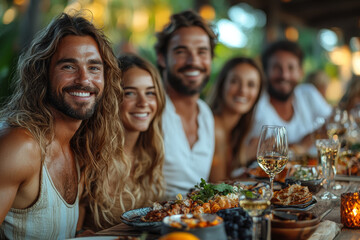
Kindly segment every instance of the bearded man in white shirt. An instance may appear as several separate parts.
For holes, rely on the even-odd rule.
[[[167,95],[165,111],[163,115],[163,126],[165,149],[165,160],[163,171],[166,183],[166,198],[173,198],[179,193],[185,195],[195,184],[199,183],[201,178],[208,179],[212,162],[214,147],[214,122],[211,110],[200,97],[200,92],[209,80],[211,65],[217,38],[210,25],[196,13],[192,11],[186,11],[172,15],[170,23],[157,35],[158,42],[155,46],[158,66],[163,79]]]
[[[330,116],[332,109],[316,88],[311,84],[299,84],[303,76],[303,69],[302,67],[304,55],[302,50],[298,44],[294,42],[284,40],[275,42],[269,45],[262,54],[262,62],[264,71],[267,81],[267,90],[262,95],[257,105],[255,117],[255,123],[250,134],[250,138],[252,138],[252,145],[256,145],[257,138],[260,134],[262,125],[282,125],[287,129],[289,145],[295,153],[303,154],[307,152],[314,142],[313,132],[322,127],[321,122],[323,123],[326,118]]]

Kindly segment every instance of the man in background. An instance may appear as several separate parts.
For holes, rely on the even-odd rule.
[[[214,49],[217,38],[209,24],[196,13],[192,11],[185,11],[180,13],[172,15],[170,22],[157,36],[158,41],[155,46],[157,57],[157,61],[164,83],[167,95],[165,111],[163,115],[163,126],[165,149],[165,160],[163,171],[166,183],[166,198],[173,198],[180,193],[184,195],[199,182],[201,178],[208,179],[212,162],[214,147],[214,122],[212,112],[205,102],[200,99],[200,92],[209,80]]]
[[[315,141],[311,134],[317,129],[321,127],[327,117],[331,114],[332,108],[312,84],[299,84],[304,75],[302,66],[304,57],[302,49],[297,43],[289,41],[278,41],[269,45],[263,53],[262,58],[263,70],[267,80],[267,91],[264,92],[260,99],[256,110],[255,121],[250,137],[259,137],[262,125],[278,125],[285,126],[288,134],[288,143],[295,153],[306,153]]]

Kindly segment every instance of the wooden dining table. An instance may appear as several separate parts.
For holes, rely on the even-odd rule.
[[[317,200],[317,203],[313,205],[313,207],[307,210],[318,216],[325,215],[322,221],[329,220],[337,223],[341,230],[334,238],[336,240],[354,240],[360,239],[360,229],[348,229],[343,227],[341,223],[340,212],[340,198],[336,200],[328,201],[321,200],[319,196],[323,193],[324,189],[321,189],[315,196]],[[151,240],[160,238],[160,233],[156,232],[142,232],[135,228],[127,225],[123,223],[121,223],[110,228],[97,232],[96,235],[101,236],[129,236],[138,237],[142,236],[142,239],[147,239]],[[341,193],[348,192],[355,192],[360,190],[360,176],[358,179],[354,178],[349,181],[337,181],[334,183],[340,184],[343,188],[336,192],[340,197]]]

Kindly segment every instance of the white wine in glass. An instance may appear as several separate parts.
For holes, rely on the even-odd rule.
[[[252,219],[253,224],[252,229],[252,240],[259,240],[261,235],[261,226],[258,225],[262,222],[261,221],[263,212],[270,206],[272,193],[268,186],[264,186],[266,187],[256,188],[252,190],[246,190],[252,192],[251,194],[240,194],[239,199],[239,206],[245,210],[249,214]]]
[[[326,180],[326,184],[324,185],[325,191],[321,196],[320,194],[320,198],[324,200],[335,200],[339,199],[339,197],[332,193],[330,188],[331,184],[333,181],[336,174],[336,169],[335,167],[338,160],[339,155],[340,145],[339,141],[335,141],[334,139],[320,139],[316,140],[316,145],[322,168],[322,173],[324,177]]]
[[[288,150],[287,133],[285,127],[281,126],[269,125],[264,125],[262,128],[258,145],[257,152],[257,160],[260,167],[269,175],[270,179],[270,185],[271,193],[273,193],[273,182],[276,174],[280,173],[285,167],[288,161]]]
[[[248,214],[252,217],[257,217],[261,215],[270,205],[270,200],[266,199],[259,199],[255,200],[249,199],[240,199],[239,202],[240,207],[241,207],[248,212]]]

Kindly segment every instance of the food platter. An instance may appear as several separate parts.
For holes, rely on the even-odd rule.
[[[133,227],[139,230],[155,232],[160,232],[162,222],[145,222],[140,219],[146,215],[146,214],[152,210],[152,208],[150,207],[146,207],[144,208],[134,209],[123,213],[121,216],[121,221],[128,225]]]
[[[294,210],[308,210],[312,208],[317,202],[316,197],[314,196],[311,197],[313,198],[309,201],[305,203],[293,205],[284,205],[272,204],[274,209]]]

